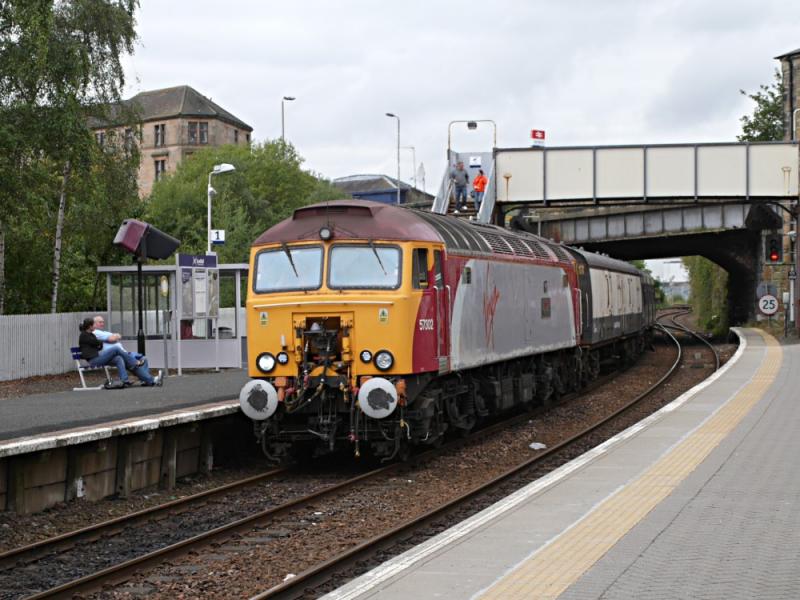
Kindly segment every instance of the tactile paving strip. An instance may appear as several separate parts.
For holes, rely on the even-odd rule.
[[[739,423],[774,381],[782,363],[782,350],[776,339],[759,331],[765,340],[766,352],[760,366],[750,381],[729,401],[696,430],[674,447],[638,478],[605,500],[575,525],[518,566],[502,579],[479,596],[486,599],[545,599],[556,598],[575,582],[689,475]]]

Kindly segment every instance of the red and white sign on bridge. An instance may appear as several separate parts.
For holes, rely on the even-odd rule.
[[[545,135],[546,135],[544,130],[532,129],[531,132],[531,137],[533,145],[539,146],[543,146],[545,142]]]

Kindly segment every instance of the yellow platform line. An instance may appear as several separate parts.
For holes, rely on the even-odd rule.
[[[753,377],[737,394],[696,430],[674,447],[634,481],[621,489],[602,502],[571,528],[519,565],[503,578],[485,591],[480,597],[486,599],[545,599],[556,598],[574,583],[629,531],[680,484],[740,422],[773,382],[782,362],[782,349],[774,337],[759,331],[765,341],[766,352],[761,364]]]

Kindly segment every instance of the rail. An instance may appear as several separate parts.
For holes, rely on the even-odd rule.
[[[682,357],[681,346],[677,339],[665,328],[658,325],[677,347],[676,359],[669,369],[656,383],[614,412],[558,444],[508,470],[487,483],[477,486],[458,497],[424,514],[414,518],[389,531],[374,537],[282,583],[254,596],[249,600],[261,600],[296,597],[300,590],[316,585],[328,580],[332,574],[347,565],[356,563],[379,548],[384,548],[401,539],[407,539],[411,532],[432,522],[436,519],[505,482],[512,477],[551,458],[559,452],[575,444],[633,407],[660,387],[677,369]]]

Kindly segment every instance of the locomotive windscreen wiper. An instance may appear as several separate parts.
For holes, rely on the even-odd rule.
[[[284,242],[281,246],[287,257],[296,277],[299,278],[299,275],[295,265],[292,257],[291,252],[287,244]]]
[[[386,274],[387,276],[387,271],[386,271],[377,251],[372,240],[369,240],[368,243],[374,254],[385,276]]]

